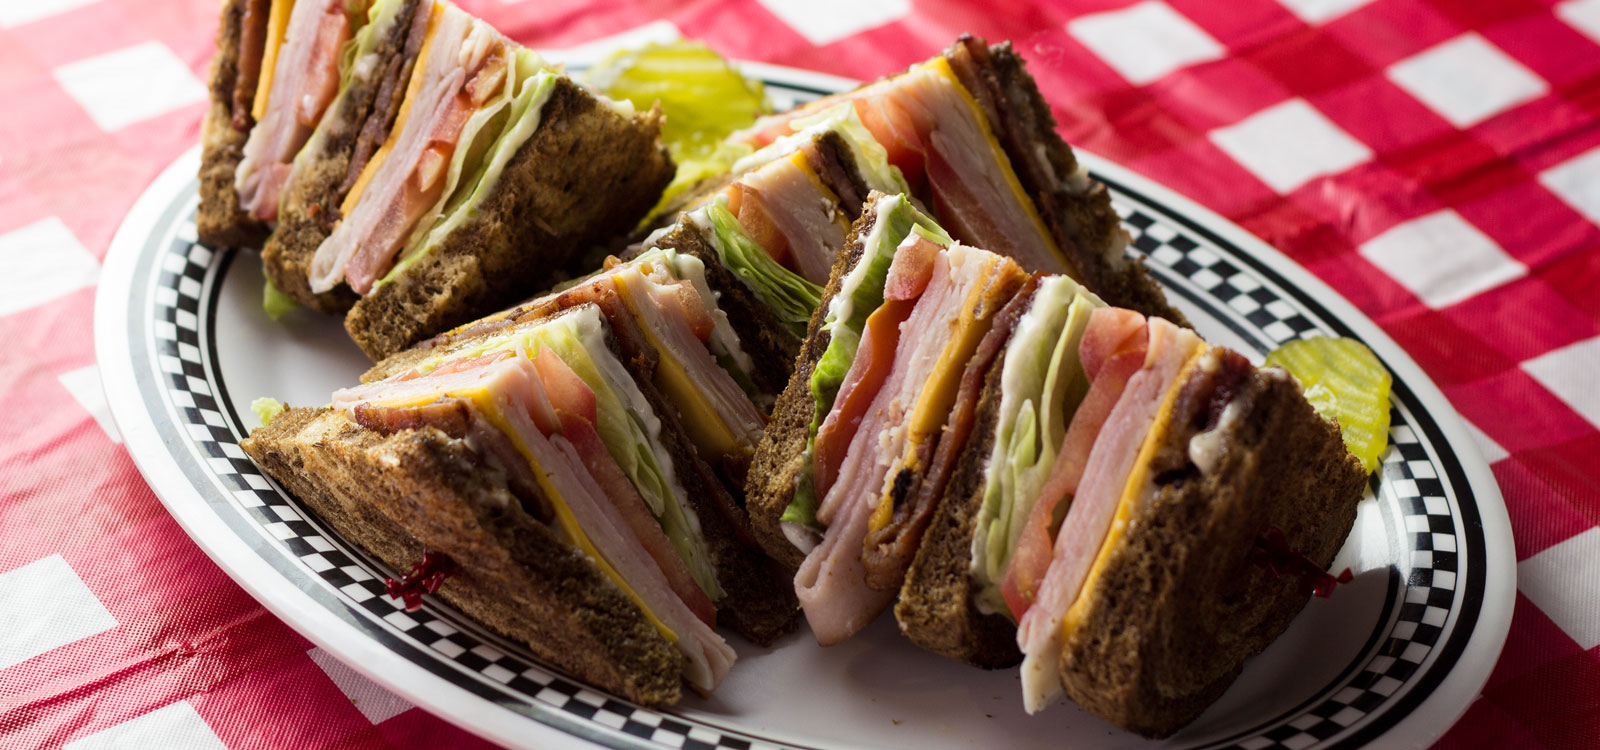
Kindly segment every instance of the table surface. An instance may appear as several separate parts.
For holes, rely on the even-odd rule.
[[[1069,142],[1137,170],[1218,211],[1303,264],[1373,318],[1419,362],[1463,415],[1502,488],[1514,530],[1520,585],[1508,642],[1488,685],[1439,747],[1593,747],[1600,739],[1600,395],[1600,80],[1600,0],[1478,2],[1473,0],[1008,1],[1002,10],[944,0],[557,0],[553,2],[460,2],[520,42],[550,50],[607,38],[698,37],[725,55],[871,79],[935,54],[962,31],[1014,42],[1042,87]],[[217,0],[8,0],[0,6],[0,341],[0,636],[0,746],[102,748],[141,743],[152,747],[467,748],[486,744],[371,684],[290,630],[234,585],[183,533],[139,476],[109,419],[93,356],[91,313],[98,268],[123,214],[159,170],[197,141],[216,20]]]

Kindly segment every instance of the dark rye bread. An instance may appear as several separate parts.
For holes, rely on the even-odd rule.
[[[635,383],[662,424],[661,439],[702,530],[726,596],[719,604],[719,620],[753,642],[766,647],[797,625],[798,604],[794,593],[777,563],[766,556],[749,532],[749,522],[715,472],[690,443],[677,411],[651,381],[658,361],[655,351],[641,342],[639,333],[619,332],[615,326],[609,342],[613,352],[635,376]],[[501,327],[441,341],[435,346],[420,346],[396,354],[377,364],[361,377],[363,382],[373,382],[409,370],[444,350],[465,348],[504,331]],[[556,303],[526,310],[517,316],[516,326],[538,325],[568,311]],[[631,321],[619,321],[631,329]]]
[[[831,335],[822,329],[828,306],[841,287],[845,277],[864,252],[863,240],[873,230],[878,218],[875,212],[864,212],[852,226],[844,247],[836,259],[817,309],[813,313],[787,386],[778,396],[767,428],[753,458],[745,491],[746,507],[755,536],[767,553],[793,571],[802,563],[806,555],[791,543],[782,532],[780,518],[792,499],[799,478],[808,465],[804,457],[809,428],[816,410],[809,384],[814,368],[831,341]]]
[[[1109,304],[1188,325],[1184,315],[1171,305],[1140,262],[1124,255],[1128,239],[1112,206],[1106,185],[1091,179],[1078,190],[1070,182],[1080,167],[1070,146],[1057,134],[1055,117],[1022,59],[1008,41],[985,48],[983,40],[964,34],[945,54],[964,86],[982,103],[1025,191],[1030,195],[1057,243],[1079,270],[1079,280]],[[966,65],[957,61],[967,56],[977,64]]]
[[[707,284],[717,297],[717,305],[726,314],[743,350],[753,361],[752,381],[762,393],[777,394],[786,386],[802,342],[751,289],[721,262],[715,249],[695,224],[685,217],[654,243],[655,247],[672,250],[695,257],[704,265]]]
[[[235,185],[235,176],[249,132],[235,129],[232,124],[233,91],[239,74],[241,22],[248,0],[227,0],[222,8],[216,38],[217,52],[212,62],[209,82],[210,106],[201,123],[202,154],[199,175],[200,202],[196,218],[197,235],[202,242],[215,247],[257,247],[267,236],[269,230],[265,224],[251,218],[241,209]]]
[[[1225,451],[1212,473],[1197,472],[1161,487],[1147,507],[1139,507],[1085,597],[1082,624],[1067,631],[1059,667],[1067,695],[1089,711],[1117,725],[1151,737],[1167,736],[1199,715],[1238,676],[1243,662],[1271,644],[1309,599],[1294,576],[1277,577],[1250,560],[1262,534],[1274,525],[1284,531],[1289,545],[1323,569],[1329,565],[1351,529],[1367,475],[1344,448],[1337,426],[1316,414],[1293,381],[1280,369],[1256,371],[1241,387],[1234,403],[1244,413],[1223,428]]]
[[[1001,350],[987,375],[963,458],[958,461],[901,588],[894,612],[902,632],[918,646],[943,656],[987,669],[1005,668],[1021,662],[1014,624],[1002,614],[982,614],[975,605],[976,588],[970,572],[972,541],[986,489],[986,472],[992,453],[1002,397],[1002,365],[1007,351]]]
[[[372,51],[377,64],[351,73],[335,109],[326,113],[314,139],[320,139],[318,152],[298,154],[292,180],[286,186],[281,201],[278,226],[262,250],[263,269],[275,287],[301,304],[327,314],[344,314],[360,297],[342,283],[326,293],[314,293],[309,286],[310,264],[319,246],[331,234],[345,196],[353,151],[364,129],[376,126],[386,136],[395,117],[395,102],[386,102],[379,115],[386,117],[388,122],[369,124],[380,95],[401,97],[415,62],[415,50],[406,50],[421,0],[403,0],[390,32]],[[395,79],[386,90],[385,80]]]
[[[657,137],[662,120],[659,110],[629,118],[621,116],[563,75],[544,104],[538,129],[518,151],[473,215],[393,282],[376,287],[352,307],[344,327],[374,362],[428,337],[520,301],[548,285],[575,256],[606,237],[625,233],[654,203],[672,174],[674,166]]]
[[[429,549],[447,554],[460,571],[445,582],[438,594],[466,614],[507,637],[527,644],[536,655],[599,687],[647,705],[674,704],[681,696],[682,657],[646,619],[638,607],[582,554],[524,511],[499,474],[484,470],[465,441],[452,439],[437,429],[403,430],[387,437],[362,427],[343,413],[326,408],[286,410],[240,444],[251,457],[345,539],[353,541],[396,570],[405,571]]]

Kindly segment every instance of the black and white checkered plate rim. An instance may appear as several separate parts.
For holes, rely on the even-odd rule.
[[[161,413],[197,460],[218,499],[262,538],[255,551],[323,594],[322,601],[360,613],[376,640],[458,685],[584,739],[615,747],[747,748],[788,746],[715,723],[642,707],[588,688],[431,599],[418,612],[408,612],[384,594],[383,579],[395,573],[330,532],[260,471],[236,444],[248,431],[226,398],[216,367],[212,325],[217,291],[234,253],[198,244],[194,232],[195,185],[191,182],[172,202],[145,247],[150,255],[145,309],[133,310],[128,331],[145,336],[132,347],[149,349],[149,409]],[[1352,746],[1377,738],[1430,695],[1459,658],[1485,603],[1485,540],[1478,506],[1455,451],[1407,382],[1396,379],[1389,454],[1371,487],[1396,547],[1410,551],[1410,559],[1391,566],[1389,599],[1360,656],[1311,700],[1210,747],[1285,748]],[[1099,175],[1108,182],[1137,251],[1169,292],[1206,311],[1261,354],[1294,337],[1354,335],[1349,326],[1276,272],[1223,237],[1135,190]],[[767,89],[780,106],[813,98],[822,90],[770,81]]]

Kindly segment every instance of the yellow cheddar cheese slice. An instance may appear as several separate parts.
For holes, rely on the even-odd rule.
[[[745,450],[680,362],[670,353],[659,338],[643,323],[639,326],[648,344],[659,354],[654,382],[680,411],[686,431],[698,450],[708,457],[738,456]],[[641,320],[632,292],[623,276],[618,275],[611,277],[635,320]]]
[[[1197,367],[1201,355],[1207,347],[1202,345],[1187,359],[1165,394],[1158,414],[1143,442],[1118,503],[1112,522],[1080,589],[1078,594],[1062,618],[1061,629],[1064,638],[1079,626],[1087,611],[1089,595],[1131,519],[1134,501],[1146,482],[1151,462],[1167,436],[1177,395],[1183,383],[1187,381],[1193,368]]]
[[[425,66],[431,52],[436,32],[447,6],[441,2],[434,2],[429,15],[423,43],[418,52],[402,103],[385,141],[364,166],[356,181],[341,203],[340,216],[349,216],[380,166],[389,155],[403,130],[422,84]]]
[[[258,121],[264,116],[268,97],[273,80],[277,54],[285,38],[288,21],[296,0],[276,0],[271,4],[257,87],[251,109],[252,120]]]

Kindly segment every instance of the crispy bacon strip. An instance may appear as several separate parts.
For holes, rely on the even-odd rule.
[[[239,132],[248,132],[255,122],[251,114],[255,92],[258,86],[265,49],[265,41],[272,0],[246,0],[239,22],[239,54],[234,88],[231,101],[232,127]]]
[[[1030,308],[1039,279],[1037,275],[1030,278],[1012,300],[996,314],[992,327],[982,340],[963,373],[957,396],[946,425],[938,437],[927,471],[916,479],[904,496],[891,496],[895,504],[890,524],[867,534],[863,556],[869,584],[877,588],[895,586],[903,580],[937,505],[957,464],[967,455],[967,443],[973,427],[986,380],[1022,318]]]

